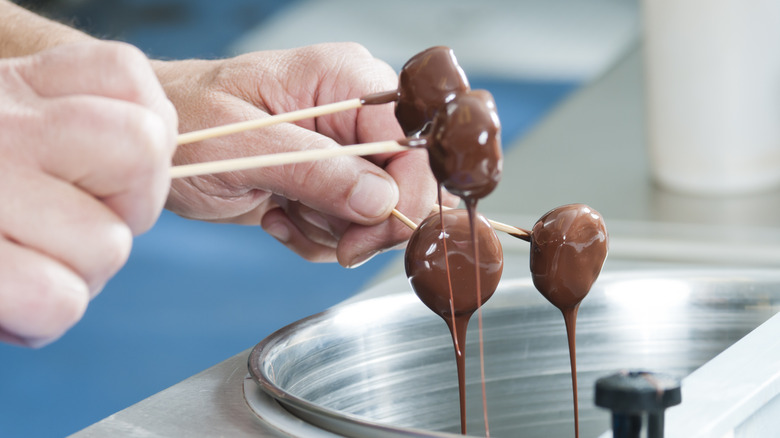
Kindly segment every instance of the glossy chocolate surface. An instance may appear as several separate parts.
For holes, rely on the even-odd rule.
[[[555,208],[541,217],[535,224],[531,233],[530,269],[534,284],[546,299],[561,310],[565,321],[570,357],[573,393],[575,437],[579,438],[579,427],[576,352],[576,322],[579,306],[600,273],[608,251],[608,234],[602,216],[595,210],[584,204],[571,204]]]
[[[503,160],[500,137],[500,124],[492,94],[483,90],[474,90],[462,93],[445,105],[444,109],[437,114],[428,141],[427,147],[431,169],[438,182],[451,193],[467,200],[477,200],[483,198],[493,191],[500,181]]]
[[[446,241],[455,316],[470,315],[481,305],[477,301],[474,252],[471,237],[468,214],[465,210],[449,210],[443,212],[444,224],[444,233],[438,213],[433,214],[421,223],[412,235],[407,245],[405,256],[406,274],[415,292],[425,305],[437,314],[449,320],[452,315],[450,308],[450,293],[445,260],[444,240]],[[479,257],[479,270],[482,304],[489,299],[497,288],[503,269],[503,253],[501,245],[495,232],[483,216],[477,214],[477,225]]]
[[[444,46],[435,46],[417,54],[404,65],[399,75],[398,98],[396,109],[396,117],[406,136],[416,136],[427,132],[434,117],[444,104],[454,98],[456,94],[470,89],[466,75],[458,63],[452,50]]]
[[[547,213],[536,222],[532,230],[531,241],[530,268],[533,281],[537,289],[554,305],[562,310],[572,307],[580,303],[587,294],[600,273],[608,251],[608,235],[603,218],[597,211],[584,204],[571,204],[556,208]]]

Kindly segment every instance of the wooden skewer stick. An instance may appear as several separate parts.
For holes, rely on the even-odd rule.
[[[496,221],[488,219],[488,221],[493,228],[498,231],[501,231],[518,238],[526,241],[530,241],[531,232],[527,230]],[[434,204],[433,208],[436,210],[440,207],[439,204]],[[442,206],[443,209],[446,210],[453,209],[450,207]]]
[[[260,119],[246,121],[180,134],[177,138],[177,144],[181,145],[218,137],[260,128],[280,123],[296,121],[359,108],[365,105],[378,105],[397,101],[397,90],[389,90],[339,102],[331,103],[271,116]]]
[[[415,230],[418,226],[406,216],[398,210],[394,208],[391,214],[394,216],[410,228],[410,229]]]
[[[506,224],[488,219],[489,222],[494,229],[500,231],[504,232],[512,236],[526,241],[530,241],[531,235],[530,231],[517,227]]]
[[[340,148],[306,150],[263,155],[175,166],[170,169],[170,178],[178,178],[217,173],[280,165],[314,161],[341,156],[356,155],[369,155],[381,153],[397,152],[409,149],[409,147],[400,145],[397,141],[384,141],[380,142],[370,143],[338,147]]]
[[[178,135],[177,140],[178,145],[186,144],[232,134],[260,128],[280,123],[289,122],[316,117],[342,111],[359,108],[364,105],[362,97],[289,112],[259,119],[244,121],[225,125],[186,133]]]
[[[488,221],[495,230],[501,231],[523,240],[530,241],[530,232],[524,229],[488,219]],[[418,226],[406,216],[398,210],[394,208],[392,211],[392,215],[394,216],[414,231]],[[438,204],[434,204],[434,209],[438,210],[439,206]],[[450,207],[441,207],[445,210],[453,209]]]

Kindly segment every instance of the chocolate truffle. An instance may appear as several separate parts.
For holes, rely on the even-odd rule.
[[[484,90],[473,90],[460,93],[446,104],[436,116],[426,146],[429,153],[430,166],[437,181],[450,192],[468,201],[483,198],[493,191],[500,180],[502,169],[502,156],[500,136],[500,122],[492,95]]]
[[[444,46],[435,46],[417,54],[404,65],[399,76],[398,99],[395,111],[396,117],[406,136],[415,136],[427,133],[431,122],[438,111],[457,94],[470,88],[465,73],[459,65],[452,50]]]
[[[587,294],[600,273],[608,251],[608,234],[602,216],[595,210],[584,204],[571,204],[555,208],[540,218],[534,225],[531,235],[530,269],[534,285],[552,304],[562,310],[577,306]]]
[[[437,314],[448,320],[452,317],[450,306],[450,293],[445,260],[444,242],[446,238],[447,251],[455,312],[455,316],[470,315],[493,294],[497,287],[503,270],[503,253],[499,239],[487,220],[481,215],[477,215],[476,225],[479,248],[479,271],[482,303],[477,303],[474,251],[470,230],[468,214],[466,210],[444,210],[443,215],[444,227],[442,231],[441,221],[438,213],[433,214],[423,221],[411,236],[406,249],[405,258],[405,269],[412,287],[422,302]]]

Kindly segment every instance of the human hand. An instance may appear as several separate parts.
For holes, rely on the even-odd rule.
[[[81,318],[89,301],[127,260],[134,236],[153,226],[163,206],[169,189],[169,166],[175,147],[177,117],[144,55],[136,49],[121,43],[90,42],[58,47],[28,57],[0,60],[0,176],[0,318],[0,340],[30,346],[41,346],[56,339]]]
[[[212,221],[259,225],[295,252],[312,261],[337,261],[345,266],[356,266],[381,251],[395,246],[409,238],[410,231],[398,221],[387,218],[394,206],[417,223],[428,216],[437,199],[436,184],[429,167],[425,150],[416,150],[368,157],[343,157],[315,162],[194,177],[173,181],[167,208],[185,217]],[[388,65],[374,58],[363,48],[355,44],[322,44],[291,50],[253,53],[226,60],[208,61],[197,60],[155,63],[155,68],[167,93],[178,109],[182,133],[363,96],[371,93],[396,89],[399,79]],[[306,149],[338,147],[344,145],[402,138],[403,134],[394,117],[392,104],[363,108],[290,124],[278,125],[179,147],[174,164],[182,164]],[[456,198],[445,195],[444,204],[453,206]]]

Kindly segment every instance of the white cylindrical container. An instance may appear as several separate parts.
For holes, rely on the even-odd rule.
[[[780,186],[780,0],[642,0],[646,91],[647,144],[653,176],[660,185],[676,191],[710,195],[734,194],[758,191]]]

